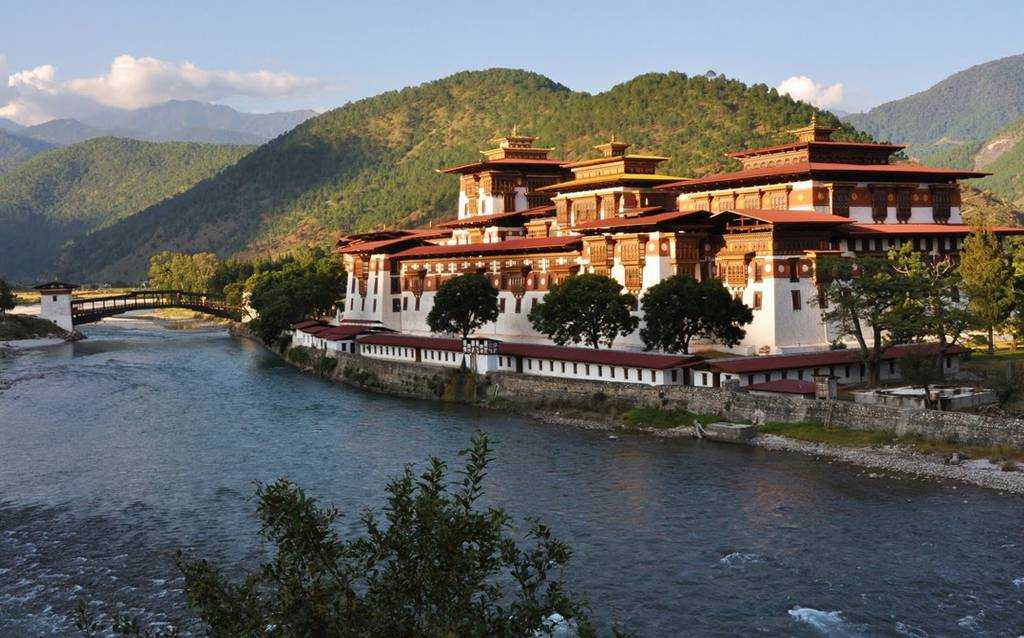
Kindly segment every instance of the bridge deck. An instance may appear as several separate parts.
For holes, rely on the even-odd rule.
[[[222,297],[210,294],[171,290],[139,290],[123,294],[76,299],[71,300],[71,316],[74,324],[83,324],[98,321],[104,318],[131,311],[166,308],[181,308],[236,320],[241,318],[242,311],[240,307],[225,303]]]

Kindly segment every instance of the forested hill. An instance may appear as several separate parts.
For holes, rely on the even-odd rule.
[[[1024,55],[1015,55],[971,67],[950,76],[926,90],[876,107],[866,113],[849,115],[844,120],[878,139],[908,144],[911,155],[923,156],[934,150],[934,146],[946,143],[956,144],[987,139],[1008,124],[1024,116]]]
[[[24,163],[34,156],[53,147],[50,143],[40,140],[34,139],[0,129],[0,175]]]
[[[53,264],[62,245],[181,192],[235,162],[254,147],[188,143],[153,143],[107,137],[41,153],[15,169],[0,176],[0,277],[27,283],[45,275],[53,274]]]
[[[677,73],[643,75],[597,95],[575,92],[539,74],[516,70],[496,69],[459,73],[440,80],[351,103],[314,118],[260,148],[214,178],[78,242],[61,256],[63,275],[76,278],[126,279],[142,277],[150,254],[158,250],[215,251],[223,256],[240,251],[273,252],[303,242],[325,242],[336,233],[367,230],[381,224],[417,225],[453,214],[457,192],[456,179],[435,173],[437,168],[476,159],[496,133],[507,132],[516,124],[563,158],[593,157],[592,145],[607,141],[612,134],[632,143],[634,150],[655,151],[673,156],[664,171],[687,176],[734,166],[725,152],[789,139],[780,131],[807,123],[814,109],[762,85],[751,86],[719,76],[690,77]],[[819,120],[838,125],[834,116],[819,112]],[[848,125],[841,134],[856,136]]]

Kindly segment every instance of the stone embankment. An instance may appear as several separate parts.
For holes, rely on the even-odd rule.
[[[306,348],[277,350],[292,365],[324,377],[362,389],[404,397],[460,402],[519,412],[553,424],[611,431],[626,430],[664,437],[693,437],[694,428],[687,426],[668,429],[625,426],[621,416],[636,407],[716,415],[726,421],[748,422],[827,423],[832,427],[887,432],[895,436],[979,446],[1001,445],[1024,449],[1024,420],[964,413],[923,410],[902,410],[886,406],[796,398],[756,396],[731,390],[675,386],[661,387],[633,384],[534,377],[510,373],[495,373],[481,379],[472,374],[430,365],[374,360],[343,352],[329,357]],[[750,443],[768,449],[800,452],[888,472],[962,481],[997,489],[1024,493],[1024,472],[1002,472],[984,461],[972,461],[957,465],[945,465],[941,459],[898,446],[879,448],[847,448],[806,442],[773,435],[759,435]],[[232,325],[231,334],[252,338],[243,326]]]

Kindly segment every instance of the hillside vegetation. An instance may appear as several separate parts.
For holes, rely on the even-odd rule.
[[[14,170],[0,176],[0,276],[17,281],[27,282],[52,273],[53,262],[62,245],[115,222],[139,210],[182,192],[199,182],[214,175],[249,152],[252,147],[186,143],[154,143],[114,138],[101,138],[42,153]]]
[[[878,139],[908,144],[911,156],[923,156],[935,151],[939,145],[981,141],[989,138],[1006,125],[1024,116],[1024,55],[1016,55],[974,66],[952,75],[924,91],[875,107],[866,113],[850,115],[844,118],[847,122]]]
[[[480,158],[478,151],[489,146],[488,140],[518,124],[520,130],[538,136],[540,145],[555,146],[558,158],[593,157],[592,145],[607,141],[612,134],[632,143],[634,150],[656,151],[672,156],[663,170],[685,177],[735,167],[725,152],[788,139],[782,131],[808,122],[815,108],[781,95],[765,85],[748,86],[721,76],[688,76],[677,73],[645,74],[597,95],[575,92],[539,74],[516,70],[494,69],[459,73],[440,80],[351,103],[314,118],[254,151],[213,179],[80,240],[63,252],[60,265],[66,277],[132,280],[143,277],[150,255],[160,250],[213,251],[223,257],[241,251],[250,254],[272,254],[302,243],[324,243],[339,232],[364,231],[380,225],[419,225],[453,214],[457,193],[456,179],[435,173],[436,168]],[[839,124],[833,115],[818,111],[820,122]],[[859,137],[847,124],[839,137]]]
[[[24,163],[34,156],[53,147],[53,145],[44,141],[30,138],[21,135],[0,130],[0,174],[7,172]]]

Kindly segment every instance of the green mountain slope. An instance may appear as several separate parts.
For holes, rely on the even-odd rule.
[[[987,139],[1004,126],[1024,116],[1024,55],[1016,55],[974,66],[950,76],[925,91],[875,107],[866,113],[854,114],[844,118],[847,122],[878,139],[908,144],[911,155],[922,155],[932,151],[932,147],[945,141],[953,144]]]
[[[99,138],[41,154],[0,177],[0,277],[26,282],[51,273],[54,259],[63,244],[114,222],[155,203],[182,192],[200,181],[215,175],[250,151],[252,147],[186,143],[154,143],[114,138]]]
[[[34,156],[53,147],[53,145],[47,142],[0,130],[0,174],[7,172],[24,163]]]
[[[135,278],[143,276],[149,255],[158,250],[213,250],[224,256],[238,251],[275,252],[301,242],[325,242],[335,233],[366,230],[382,224],[416,225],[453,214],[457,192],[456,179],[435,173],[437,168],[475,159],[496,133],[507,132],[516,124],[565,159],[594,156],[593,146],[615,135],[634,144],[633,149],[659,151],[672,156],[664,171],[686,176],[737,166],[723,153],[756,144],[773,143],[787,139],[780,131],[807,123],[814,109],[763,85],[749,86],[720,76],[690,77],[677,73],[643,75],[597,95],[575,92],[540,75],[523,71],[496,69],[458,74],[436,81],[352,103],[314,118],[260,148],[215,178],[84,239],[63,253],[60,266],[65,275],[81,278]],[[818,111],[821,122],[838,123],[834,116]],[[847,125],[842,133],[848,137],[858,135]]]
[[[986,172],[992,173],[991,176],[970,182],[975,187],[992,191],[1016,206],[1024,206],[1024,117],[1004,129],[981,145],[973,157],[975,167]]]

